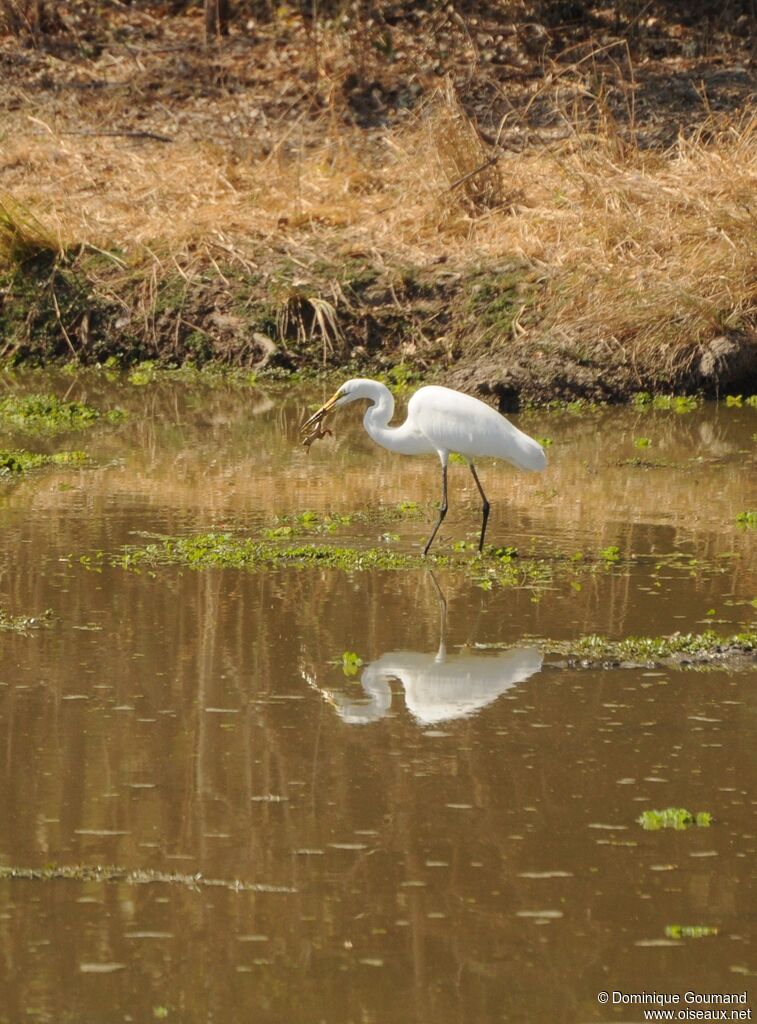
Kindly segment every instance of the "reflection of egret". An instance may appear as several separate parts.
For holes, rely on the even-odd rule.
[[[439,650],[435,653],[404,651],[388,652],[366,666],[360,680],[364,693],[363,697],[353,697],[343,693],[323,690],[313,679],[307,679],[335,708],[340,717],[349,724],[364,724],[379,720],[389,712],[392,700],[391,680],[397,680],[403,685],[406,707],[421,725],[430,725],[472,715],[495,700],[515,685],[526,680],[541,668],[542,656],[536,647],[516,648],[494,654],[446,654],[446,603],[436,587],[440,601],[441,631]]]
[[[521,431],[488,405],[468,395],[444,387],[430,386],[421,388],[410,398],[406,421],[399,427],[388,427],[394,411],[394,400],[388,388],[377,381],[360,378],[347,381],[303,426],[303,431],[313,429],[304,442],[308,445],[326,433],[320,425],[331,409],[365,398],[371,403],[364,417],[364,427],[371,438],[380,445],[394,452],[410,455],[436,453],[442,464],[442,498],[438,520],[423,550],[423,555],[427,553],[447,512],[447,470],[449,455],[454,452],[466,458],[483,503],[479,552],[483,547],[490,506],[479,480],[473,461],[473,457],[496,457],[507,461],[524,470],[543,470],[547,463],[542,445]]]

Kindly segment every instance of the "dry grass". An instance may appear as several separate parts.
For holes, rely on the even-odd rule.
[[[59,240],[50,232],[28,208],[9,197],[0,198],[0,263],[12,266],[23,266],[43,255],[59,255],[62,251]]]
[[[518,257],[534,267],[542,283],[538,302],[516,326],[520,339],[549,337],[575,346],[619,348],[673,363],[701,343],[723,331],[754,331],[757,312],[757,116],[712,122],[665,153],[640,151],[629,138],[621,140],[612,123],[574,119],[570,138],[548,146],[537,141],[521,153],[501,152],[495,164],[451,89],[445,86],[402,128],[366,144],[358,131],[337,127],[324,115],[321,145],[306,148],[289,127],[268,156],[255,159],[228,146],[188,142],[165,145],[63,135],[19,121],[0,161],[0,178],[6,191],[48,225],[46,237],[126,251],[125,261],[152,261],[154,273],[191,273],[197,268],[261,270],[275,249],[307,265],[325,255],[334,260],[356,252],[375,262],[392,259],[427,265],[443,257],[454,270]],[[339,346],[338,295],[307,296],[325,354]],[[2,224],[1,255],[7,258],[12,240]]]

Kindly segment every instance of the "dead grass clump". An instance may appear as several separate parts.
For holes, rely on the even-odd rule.
[[[554,235],[542,254],[549,266],[547,282],[539,307],[539,329],[574,339],[586,347],[624,348],[640,360],[662,362],[671,372],[681,370],[708,340],[721,333],[754,331],[757,321],[757,146],[757,117],[750,117],[715,134],[702,132],[690,140],[681,139],[673,152],[664,156],[638,154],[624,162],[600,146],[574,153],[562,177],[561,215],[542,224],[542,236]]]
[[[0,198],[0,265],[11,270],[21,267],[43,256],[56,257],[63,252],[59,241],[26,206],[8,197]]]
[[[448,81],[433,97],[423,120],[424,151],[436,164],[446,188],[438,193],[437,202],[443,211],[444,219],[451,225],[463,213],[468,216],[479,216],[482,212],[500,207],[503,201],[503,182],[496,165],[497,155],[486,149],[472,121],[461,104],[452,83]]]

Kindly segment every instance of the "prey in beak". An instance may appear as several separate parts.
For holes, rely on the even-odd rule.
[[[331,430],[323,426],[323,422],[330,413],[340,396],[340,392],[338,391],[304,423],[300,429],[301,432],[306,434],[302,442],[309,454],[310,446],[317,440],[332,434]]]

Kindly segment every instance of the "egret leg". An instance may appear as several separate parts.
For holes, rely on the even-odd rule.
[[[436,662],[444,662],[446,655],[447,612],[447,601],[437,581],[433,571],[429,570],[429,575],[436,593],[439,607],[439,630],[440,638],[439,647],[436,658]]]
[[[447,465],[444,461],[442,464],[442,500],[438,520],[424,548],[422,553],[425,558],[448,510],[447,489]]]
[[[469,466],[475,482],[483,502],[482,511],[482,525],[479,546],[479,553],[482,553],[490,508],[490,504],[483,489],[473,463],[469,461]]]

